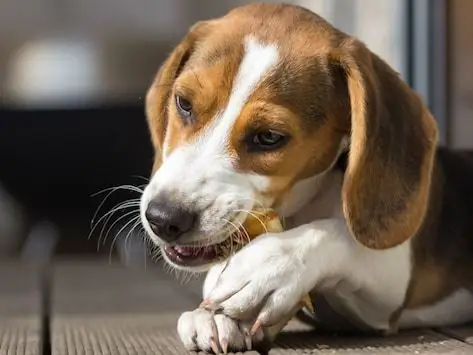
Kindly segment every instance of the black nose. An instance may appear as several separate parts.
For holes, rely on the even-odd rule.
[[[151,201],[148,206],[145,214],[152,230],[158,237],[168,242],[173,242],[183,234],[192,230],[195,225],[196,219],[196,214],[189,211],[184,208],[168,202],[166,201]]]

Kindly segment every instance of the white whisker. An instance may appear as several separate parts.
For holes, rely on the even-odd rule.
[[[249,243],[251,241],[251,237],[249,235],[247,231],[244,227],[242,222],[238,221],[236,221],[240,226],[239,228],[243,233]]]
[[[121,190],[125,190],[135,192],[141,194],[143,193],[143,189],[141,189],[135,186],[131,185],[122,185],[120,186],[104,189],[92,195],[92,197],[94,197],[103,193],[108,192],[104,199],[102,201],[99,205],[93,216],[91,220],[91,227],[92,227],[99,212],[103,206],[112,194],[117,191]]]
[[[254,217],[254,218],[258,220],[263,227],[265,231],[265,233],[269,233],[268,232],[267,228],[265,224],[254,212],[255,211],[238,210],[234,210],[236,211],[243,212],[248,214]]]
[[[141,222],[141,221],[139,218],[133,225],[130,229],[126,235],[124,239],[124,247],[126,262],[127,264],[129,261],[129,256],[128,256],[130,248],[130,243],[129,241],[130,237],[136,228],[140,226]]]
[[[143,190],[133,185],[122,185],[114,187],[106,188],[95,193],[90,196],[94,197],[103,193],[108,192],[112,192],[120,190],[126,190],[141,193],[143,193]]]
[[[144,182],[149,182],[150,180],[150,178],[139,175],[132,175],[132,177],[140,179],[146,181]]]
[[[99,242],[103,234],[105,228],[113,214],[121,210],[125,210],[133,207],[138,207],[138,209],[134,210],[139,213],[139,206],[139,202],[135,202],[134,200],[130,200],[132,201],[127,201],[120,203],[112,208],[109,212],[105,213],[92,227],[88,237],[89,240],[95,231],[97,227],[101,224],[102,220],[104,222],[99,236]]]
[[[236,196],[238,201],[251,201],[256,206],[263,209],[266,208],[266,205],[264,204],[259,200],[255,198],[245,197],[238,193],[231,192],[229,193],[225,193],[221,195],[228,196]]]
[[[112,255],[113,250],[117,239],[120,235],[123,230],[132,223],[136,223],[136,220],[140,218],[140,216],[136,216],[136,217],[129,220],[116,234],[112,241],[110,248],[109,256],[109,260],[111,261]]]
[[[222,219],[228,224],[229,224],[234,227],[234,231],[231,233],[230,234],[231,241],[230,242],[230,255],[233,255],[233,242],[232,242],[234,237],[233,237],[235,233],[239,234],[241,232],[239,227],[229,220],[225,219]],[[243,228],[243,232],[246,234],[247,234],[245,230]]]
[[[135,220],[140,218],[140,215],[138,211],[137,210],[133,210],[133,211],[128,212],[116,219],[109,227],[103,236],[103,240],[102,244],[105,244],[108,236],[110,232],[111,232],[113,228],[118,222],[131,215],[136,214],[138,215],[134,217],[133,216],[132,220]],[[106,225],[107,224],[104,224],[104,228]],[[102,237],[102,236],[103,235],[99,236]]]

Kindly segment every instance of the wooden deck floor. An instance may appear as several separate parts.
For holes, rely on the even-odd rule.
[[[182,311],[195,308],[199,301],[199,281],[182,286],[159,268],[152,268],[147,271],[127,269],[116,262],[110,264],[108,260],[58,260],[53,264],[49,285],[42,283],[39,266],[22,264],[18,262],[0,263],[0,355],[50,355],[149,355],[183,355],[188,353],[182,348],[175,331],[177,318]],[[269,355],[330,354],[473,354],[473,326],[453,329],[431,329],[409,332],[388,338],[368,337],[349,337],[323,336],[293,321],[280,337],[277,345]]]

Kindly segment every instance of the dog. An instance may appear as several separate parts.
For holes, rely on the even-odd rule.
[[[152,177],[141,198],[141,220],[152,241],[159,246],[166,261],[176,269],[206,273],[202,306],[181,315],[176,328],[186,349],[214,352],[249,349],[260,344],[271,344],[289,319],[300,312],[302,296],[310,292],[317,313],[304,312],[319,328],[351,328],[388,335],[401,329],[456,325],[473,319],[473,162],[459,153],[439,147],[436,121],[422,100],[392,68],[357,39],[342,32],[311,11],[295,5],[259,3],[237,7],[222,17],[196,23],[160,68],[146,96],[146,113],[155,154]],[[259,206],[275,209],[285,221],[285,232],[260,236],[225,260],[216,251],[244,221],[250,210]],[[332,312],[317,315],[322,303]]]

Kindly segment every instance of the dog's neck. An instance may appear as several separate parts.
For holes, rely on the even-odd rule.
[[[293,227],[312,222],[317,219],[334,218],[343,218],[341,202],[341,191],[343,180],[343,172],[338,169],[334,169],[322,175],[304,180],[295,185],[287,199],[285,204],[280,208],[278,212],[285,220],[286,224],[286,228]]]
[[[345,137],[340,142],[338,155],[331,165],[325,172],[297,182],[290,191],[283,204],[276,209],[280,216],[286,219],[293,217],[301,212],[306,212],[306,208],[315,209],[313,219],[328,218],[333,217],[338,215],[338,213],[327,215],[326,211],[335,211],[333,207],[341,207],[340,201],[341,199],[341,190],[344,174],[346,170],[348,162],[348,156],[349,138]],[[317,217],[320,213],[321,217]],[[322,205],[326,203],[329,205]]]
[[[341,203],[341,193],[344,175],[348,162],[348,139],[343,139],[340,146],[338,157],[327,171],[321,174],[299,181],[290,191],[283,204],[276,211],[285,219],[287,224],[291,220],[298,221],[290,224],[296,226],[313,221],[317,219],[330,218],[344,218]]]

